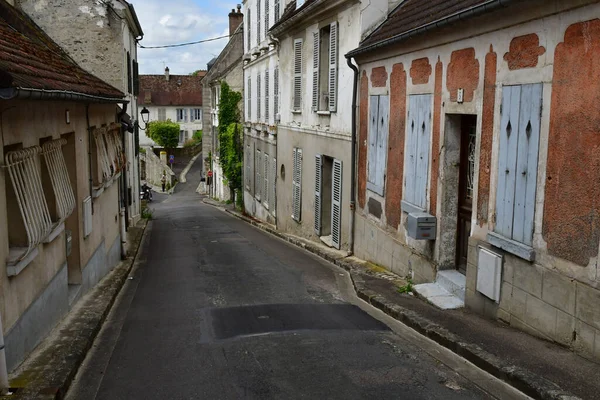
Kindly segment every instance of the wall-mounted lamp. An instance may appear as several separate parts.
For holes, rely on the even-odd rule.
[[[145,107],[144,106],[140,113],[141,115],[142,122],[144,123],[144,127],[139,126],[139,123],[138,125],[140,128],[141,129],[145,131],[147,127],[147,125],[149,121],[149,117],[150,113],[148,109]]]

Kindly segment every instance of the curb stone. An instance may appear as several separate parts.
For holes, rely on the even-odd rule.
[[[82,298],[55,328],[50,335],[56,335],[47,342],[42,342],[38,347],[13,374],[10,379],[11,387],[18,390],[13,394],[8,396],[0,396],[0,400],[60,400],[64,398],[79,368],[93,344],[121,289],[127,280],[132,269],[145,236],[148,222],[144,221],[140,227],[141,231],[133,239],[134,247],[130,251],[127,258],[119,264]]]
[[[336,258],[322,251],[316,246],[312,246],[283,234],[274,229],[234,211],[219,206],[206,201],[204,203],[221,208],[233,216],[246,222],[258,228],[306,250],[344,269],[349,272],[358,297],[423,335],[443,346],[499,379],[532,398],[542,400],[580,400],[582,399],[563,390],[556,384],[538,375],[504,361],[476,345],[464,342],[461,338],[439,325],[421,316],[417,313],[400,306],[388,300],[383,296],[365,287],[365,282],[361,275],[360,266],[341,258]]]

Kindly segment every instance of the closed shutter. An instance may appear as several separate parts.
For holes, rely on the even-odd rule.
[[[318,99],[319,95],[319,68],[320,46],[320,31],[314,33],[313,59],[313,77],[312,100],[312,109],[314,112],[318,112],[319,103]]]
[[[261,175],[262,167],[261,169],[262,160],[262,156],[261,151],[257,149],[255,155],[256,153],[255,160],[255,196],[258,201],[261,201],[261,197],[262,179]]]
[[[140,95],[139,94],[139,67],[138,63],[135,59],[133,62],[133,94],[136,96]]]
[[[257,35],[257,45],[259,45],[261,41],[261,1],[259,0],[257,0],[257,25],[256,29]]]
[[[270,17],[269,8],[269,0],[265,0],[265,25],[264,30],[265,38],[266,38],[268,33],[269,27],[269,15]]]
[[[251,87],[251,78],[252,77],[248,76],[247,83],[247,120],[250,121],[252,120],[252,115],[251,113],[252,109],[251,104],[251,92],[252,94]]]
[[[245,158],[244,163],[245,161],[245,182],[246,190],[250,191],[250,160],[251,162],[250,153],[250,147],[249,143],[246,147]]]
[[[301,193],[302,171],[302,150],[298,148],[294,148],[293,163],[293,213],[292,218],[299,222],[301,219]]]
[[[247,30],[246,28],[247,36],[247,47],[246,52],[249,52],[252,46],[251,37],[251,11],[249,8],[247,11]]]
[[[337,108],[337,72],[338,66],[337,62],[338,54],[338,22],[333,22],[330,26],[330,41],[329,64],[329,112],[336,112]]]
[[[270,101],[269,97],[270,83],[269,69],[268,71],[265,71],[265,121],[268,125],[269,121],[270,115],[270,106],[269,101]]]
[[[405,190],[404,199],[408,202],[423,209],[427,208],[427,188],[429,172],[429,163],[432,123],[432,114],[431,110],[432,102],[432,95],[411,95],[409,103],[409,116],[407,128],[407,138],[405,158]]]
[[[341,213],[342,191],[342,161],[334,159],[332,177],[332,219],[331,223],[332,243],[335,248],[340,249],[341,245]]]
[[[126,53],[127,71],[127,81],[128,93],[132,93],[132,74],[131,57],[129,52]]]
[[[260,71],[257,75],[257,113],[256,118],[259,123],[262,117],[261,98],[261,76]]]
[[[277,114],[279,114],[279,70],[278,66],[276,66],[274,72],[274,110],[275,118],[277,118]]]
[[[322,155],[316,155],[315,160],[315,202],[314,221],[314,225],[315,231],[318,236],[321,236],[321,229],[322,225],[321,220],[322,210],[321,212],[322,204],[322,198],[321,194],[322,188]]]
[[[272,193],[270,201],[272,212],[274,216],[276,213],[276,203],[277,205],[276,196],[277,174],[277,159],[273,158],[271,167],[272,171],[272,175],[271,183]]]
[[[300,110],[302,105],[302,49],[303,39],[294,39],[294,75],[293,106],[294,110]]]
[[[183,117],[184,122],[188,122],[188,109],[183,109],[184,119]]]
[[[277,23],[279,21],[280,17],[280,0],[275,0],[275,5],[274,9],[275,17],[275,23]]]
[[[377,148],[378,124],[377,124],[379,112],[379,96],[370,96],[369,121],[368,144],[367,165],[368,185],[368,189],[373,191],[380,192],[376,185],[377,179]]]
[[[496,202],[496,224],[495,231],[505,237],[531,246],[533,236],[536,194],[540,128],[540,118],[542,103],[542,84],[537,84],[518,86],[506,86],[503,90],[503,95],[500,138],[498,183]]]
[[[270,201],[269,196],[269,155],[266,153],[264,153],[263,172],[264,185],[263,196],[263,202],[268,209]]]

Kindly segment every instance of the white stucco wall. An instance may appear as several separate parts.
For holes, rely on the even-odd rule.
[[[183,130],[187,132],[187,139],[191,139],[195,131],[199,130],[203,130],[202,113],[202,106],[189,105],[185,106],[150,106],[146,105],[146,107],[150,113],[149,116],[149,121],[159,121],[159,109],[165,109],[165,118],[177,123],[180,124],[180,130]],[[140,146],[152,146],[157,145],[147,136],[145,131],[140,130]],[[177,122],[177,110],[183,108],[188,110],[188,122]],[[191,112],[192,109],[200,109],[200,120],[195,120],[190,122]],[[139,114],[142,108],[141,106],[138,110],[138,119],[141,121],[141,114]],[[144,126],[143,121],[140,125]]]

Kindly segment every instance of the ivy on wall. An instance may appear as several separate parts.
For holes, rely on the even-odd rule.
[[[242,98],[241,93],[231,90],[227,82],[222,81],[218,115],[219,123],[218,132],[220,163],[223,170],[223,174],[227,180],[233,200],[234,194],[241,191],[242,185],[243,153],[243,147],[242,128],[240,124],[240,119],[241,115],[239,105]]]

